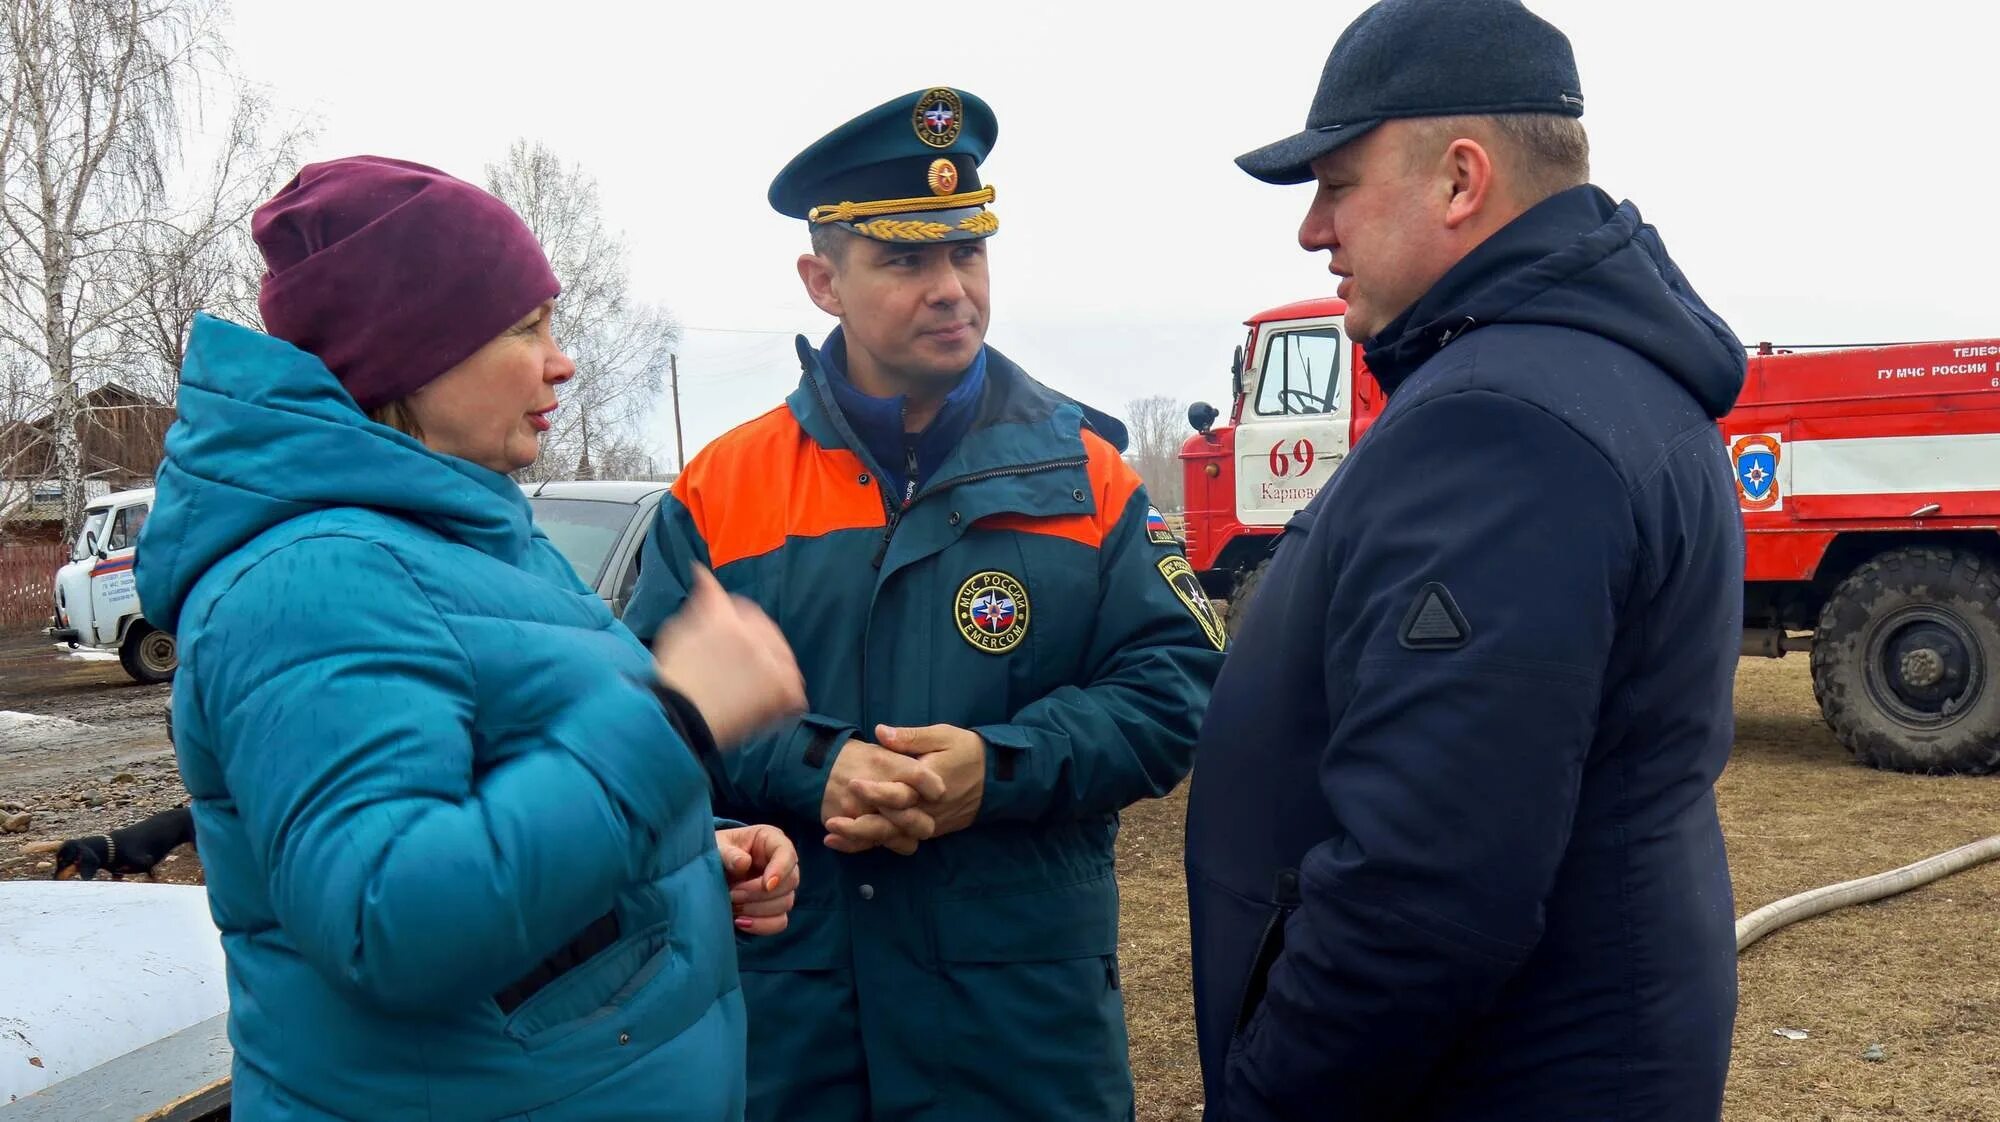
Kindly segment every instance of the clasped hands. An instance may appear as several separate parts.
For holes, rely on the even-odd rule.
[[[977,733],[947,724],[905,729],[878,724],[875,743],[856,738],[847,741],[835,759],[823,797],[821,815],[827,833],[823,844],[848,855],[879,847],[907,856],[915,852],[919,843],[966,828],[975,822],[983,795],[987,745]]]

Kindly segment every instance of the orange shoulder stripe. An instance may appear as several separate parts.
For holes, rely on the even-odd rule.
[[[1093,548],[1099,548],[1116,526],[1132,496],[1142,484],[1137,472],[1119,455],[1114,446],[1093,432],[1086,430],[1082,435],[1088,457],[1087,471],[1096,503],[1096,513],[1039,517],[1016,514],[997,515],[982,519],[976,524],[979,528],[1048,535],[1072,540]]]
[[[711,566],[718,569],[734,561],[770,553],[782,547],[788,538],[821,536],[839,530],[887,525],[879,484],[865,479],[866,467],[853,451],[822,448],[800,428],[788,407],[781,406],[725,434],[700,452],[676,481],[672,494],[686,507],[709,552]]]

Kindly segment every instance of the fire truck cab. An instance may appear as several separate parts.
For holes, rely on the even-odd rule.
[[[1231,361],[1232,392],[1229,425],[1216,429],[1217,410],[1201,401],[1188,410],[1196,435],[1183,444],[1187,554],[1212,598],[1240,596],[1239,586],[1257,570],[1285,522],[1315,496],[1383,405],[1381,389],[1366,373],[1359,346],[1347,337],[1344,326],[1345,303],[1337,298],[1303,301],[1272,309],[1245,322],[1251,330]]]

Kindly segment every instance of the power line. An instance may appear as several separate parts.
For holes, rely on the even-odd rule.
[[[810,335],[812,333],[795,330],[779,330],[689,325],[682,324],[681,331],[726,334],[778,336],[790,338],[802,334]]]

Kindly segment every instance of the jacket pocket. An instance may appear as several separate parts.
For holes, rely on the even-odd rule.
[[[1114,956],[1117,948],[1117,889],[1109,870],[1101,876],[1060,886],[999,895],[938,899],[931,906],[938,960],[949,963],[990,963],[1035,962]]]
[[[515,1009],[505,1022],[506,1035],[531,1048],[550,1043],[585,1025],[616,1014],[635,1000],[659,975],[672,954],[668,924],[659,924],[603,951],[551,981]]]
[[[1252,963],[1239,998],[1231,1036],[1240,1035],[1261,1004],[1267,989],[1269,973],[1284,948],[1285,924],[1298,905],[1297,871],[1284,869],[1276,877],[1267,921],[1257,942]]]

